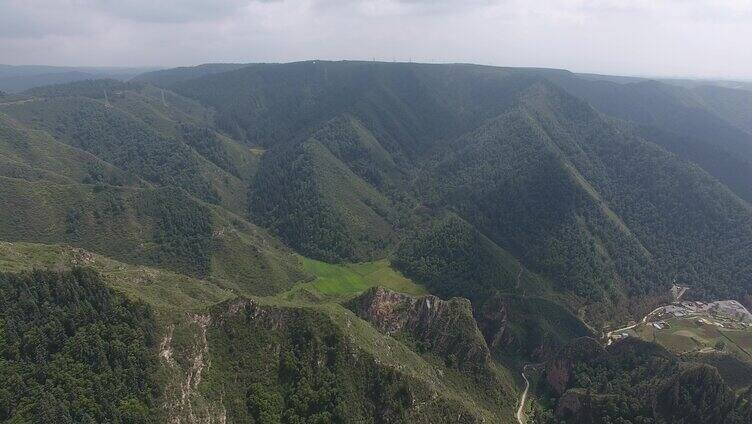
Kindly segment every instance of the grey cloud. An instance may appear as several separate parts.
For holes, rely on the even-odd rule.
[[[84,10],[80,13],[72,13],[71,4],[64,1],[59,2],[32,0],[9,0],[0,2],[0,38],[33,38],[64,35],[79,35],[93,33],[97,26],[94,20],[85,18],[92,13]]]
[[[186,65],[216,61],[250,62],[259,61],[287,61],[309,59],[370,59],[439,62],[470,62],[499,65],[555,67],[587,72],[650,75],[752,78],[752,55],[746,54],[752,34],[752,0],[402,0],[0,0],[0,63],[35,63],[93,65]]]
[[[161,22],[174,23],[205,21],[231,16],[250,4],[256,2],[266,2],[274,0],[149,0],[87,0],[87,6],[100,11],[105,14],[128,20],[157,23]]]
[[[345,10],[357,12],[363,15],[403,15],[407,14],[428,15],[446,13],[462,13],[482,7],[499,3],[501,0],[313,0],[314,6],[322,10]]]

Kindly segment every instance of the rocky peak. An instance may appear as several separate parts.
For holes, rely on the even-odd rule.
[[[413,340],[419,348],[433,353],[446,359],[448,364],[461,368],[485,366],[490,362],[490,353],[483,337],[479,330],[473,317],[471,304],[467,299],[459,298],[444,300],[432,295],[415,297],[395,292],[376,286],[349,302],[346,306],[361,318],[369,322],[381,332],[396,337],[404,337]]]

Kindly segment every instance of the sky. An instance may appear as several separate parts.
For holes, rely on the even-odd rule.
[[[715,78],[752,80],[752,0],[281,0],[0,0],[0,63],[93,66],[184,66],[210,62],[284,62],[313,59],[348,59],[442,63],[457,62],[510,66],[561,68],[579,72],[645,76]]]

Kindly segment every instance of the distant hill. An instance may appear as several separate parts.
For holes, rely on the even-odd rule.
[[[723,182],[738,195],[748,201],[752,201],[752,134],[749,130],[751,97],[750,92],[713,86],[701,86],[686,88],[649,80],[642,80],[625,84],[606,80],[589,80],[565,74],[550,74],[546,77],[570,93],[588,102],[599,111],[638,125],[642,136],[685,159],[695,163]]]
[[[94,79],[109,78],[121,80],[126,80],[150,70],[149,68],[83,67],[67,67],[26,65],[22,66],[0,65],[0,90],[10,93],[18,93],[31,88],[47,85]]]
[[[192,67],[183,67],[146,72],[133,77],[133,81],[152,84],[161,87],[168,88],[177,83],[207,75],[217,74],[242,68],[248,66],[252,66],[249,64],[215,63],[217,64],[205,64]]]
[[[717,80],[713,79],[700,79],[653,77],[621,76],[586,73],[576,73],[577,76],[584,79],[617,82],[624,84],[652,80],[667,84],[691,89],[708,86],[713,87],[742,90],[748,91],[752,91],[752,81]]]

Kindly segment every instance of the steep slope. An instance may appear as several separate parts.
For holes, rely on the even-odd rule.
[[[26,241],[46,243],[67,243],[110,256],[126,262],[164,267],[186,275],[211,276],[223,279],[229,286],[246,293],[269,294],[288,288],[306,275],[295,257],[264,231],[222,210],[213,208],[176,189],[138,189],[83,185],[62,185],[5,178],[1,177],[0,198],[5,206],[0,212],[0,239],[11,241]]]
[[[633,83],[622,84],[610,81],[592,81],[564,73],[549,74],[548,78],[571,94],[588,102],[601,112],[639,124],[644,138],[661,146],[683,158],[698,164],[711,174],[726,184],[738,195],[748,201],[752,201],[752,192],[748,189],[752,184],[752,136],[749,131],[750,115],[750,97],[747,91],[715,87],[697,87],[690,89],[647,80]]]
[[[721,87],[710,85],[705,85],[696,87],[692,90],[701,100],[703,104],[722,118],[740,128],[752,134],[752,91],[746,90]]]
[[[315,195],[317,189],[330,194],[338,191],[309,180],[333,178],[353,193],[365,193],[344,172],[312,173],[314,156],[328,170],[343,169],[340,164],[325,159],[326,150],[374,189],[388,192],[371,173],[375,167],[381,176],[392,160],[405,175],[421,175],[413,187],[429,207],[454,209],[486,238],[521,261],[528,268],[553,282],[571,308],[592,307],[587,313],[598,321],[615,307],[620,314],[651,306],[645,300],[665,292],[674,277],[702,286],[694,295],[745,297],[747,290],[746,261],[737,254],[747,244],[749,211],[728,192],[700,171],[650,143],[654,141],[689,160],[696,160],[742,196],[751,185],[744,182],[745,157],[749,149],[748,134],[710,112],[688,89],[647,81],[625,84],[602,80],[587,80],[563,71],[511,69],[458,65],[440,66],[351,62],[305,62],[279,65],[260,65],[184,81],[174,86],[177,91],[215,107],[219,125],[249,143],[273,147],[265,176],[258,177],[251,208],[255,217],[305,253],[327,260],[357,259],[384,247],[372,244],[380,227],[366,208],[356,207],[365,196],[361,194],[342,202],[343,197]],[[553,81],[578,97],[585,98],[601,111],[644,125],[636,129],[610,120],[540,79]],[[400,221],[414,227],[417,202],[396,205]],[[357,132],[370,134],[382,149],[365,149],[367,137],[352,137]],[[694,212],[674,225],[666,220],[689,209]],[[342,146],[357,146],[357,160],[348,157]],[[411,189],[391,178],[400,189],[402,200]],[[341,203],[353,204],[354,211],[336,212]],[[707,238],[714,246],[714,254],[700,244]],[[641,199],[643,189],[652,192],[650,200]],[[653,180],[637,177],[649,171]],[[615,155],[627,153],[628,163]],[[283,189],[278,192],[271,189],[278,182]],[[734,236],[741,227],[742,240]],[[314,140],[327,147],[324,153]],[[359,233],[366,241],[355,241]]]
[[[445,298],[456,296],[464,296],[475,302],[481,301],[499,292],[536,294],[543,292],[543,282],[527,270],[513,257],[481,234],[476,229],[456,215],[447,214],[433,219],[417,229],[414,234],[404,237],[393,257],[394,266],[417,281],[424,282],[431,292]]]
[[[586,326],[581,319],[564,306],[566,301],[557,301],[555,296],[525,296],[501,293],[487,299],[476,306],[476,320],[495,359],[512,367],[521,367],[520,361],[533,360],[537,361],[547,358],[560,347],[577,338],[597,336],[592,329]]]
[[[345,112],[357,117],[396,159],[416,154],[437,140],[460,134],[495,114],[509,103],[526,78],[511,78],[512,73],[504,69],[467,65],[447,65],[395,64],[364,62],[338,62],[313,61],[285,64],[264,64],[182,82],[173,86],[173,90],[215,108],[218,112],[217,121],[220,127],[250,144],[270,146],[309,134],[310,130]]]
[[[149,87],[104,80],[37,88],[19,102],[3,105],[0,115],[0,174],[3,182],[0,195],[4,208],[0,236],[3,240],[51,243],[68,243],[133,263],[164,267],[181,273],[218,278],[226,285],[246,294],[269,294],[284,290],[307,276],[296,257],[264,231],[222,208],[205,204],[192,195],[247,215],[247,187],[257,168],[260,155],[211,129],[211,112],[192,101]]]
[[[36,89],[29,93],[33,96],[28,101],[4,105],[0,111],[32,128],[46,131],[57,140],[90,153],[107,162],[127,172],[134,173],[152,184],[178,186],[190,193],[208,202],[222,205],[233,211],[243,213],[247,206],[245,197],[237,193],[244,193],[246,185],[243,181],[202,156],[180,137],[184,131],[174,121],[181,120],[197,125],[191,120],[192,116],[182,112],[177,104],[174,108],[162,108],[170,111],[179,110],[172,114],[158,109],[157,100],[139,91],[137,86],[104,80],[98,80]]]
[[[474,321],[470,303],[460,298],[453,298],[447,301],[434,296],[428,296],[417,298],[395,292],[379,287],[374,287],[345,305],[361,318],[370,322],[381,332],[415,345],[419,349],[435,354],[452,366],[462,369],[488,371],[491,367],[491,357],[483,338]]]
[[[750,388],[752,385],[752,364],[743,361],[732,354],[723,352],[711,351],[709,352],[696,352],[683,355],[681,358],[687,361],[710,365],[718,371],[722,378],[729,386],[732,390],[737,391]]]
[[[335,118],[321,126],[311,137],[327,148],[334,156],[345,164],[351,171],[370,184],[383,190],[395,189],[401,182],[402,172],[389,152],[382,146],[377,138],[355,117],[348,115],[344,115]]]
[[[569,292],[593,302],[623,300],[624,279],[617,277],[619,267],[635,267],[628,279],[648,285],[647,277],[639,274],[648,272],[650,259],[635,238],[607,206],[569,159],[539,125],[529,111],[524,107],[512,110],[456,141],[431,172],[435,176],[420,185],[434,204],[450,206],[494,242],[521,259],[531,270],[541,273],[554,281],[558,290]]]
[[[491,367],[466,302],[454,300],[445,313],[421,318],[422,330],[439,338],[458,318],[471,330],[468,334],[480,348],[477,365],[455,361],[448,354],[446,360],[418,348],[406,339],[400,341],[387,335],[338,304],[326,303],[297,291],[273,298],[239,298],[208,280],[198,280],[158,269],[131,266],[75,248],[21,243],[0,243],[0,267],[16,272],[36,268],[55,269],[54,276],[72,266],[87,266],[101,271],[100,281],[120,296],[125,295],[133,302],[144,302],[152,308],[157,326],[153,334],[157,348],[146,358],[159,366],[156,374],[160,395],[151,419],[187,422],[223,421],[246,422],[274,422],[296,418],[322,419],[327,422],[512,423],[516,396],[505,372]],[[477,370],[472,374],[465,374],[467,367]],[[488,391],[477,387],[486,383]]]
[[[420,183],[424,196],[437,204],[450,206],[492,240],[518,257],[531,269],[553,279],[559,288],[588,299],[587,303],[609,301],[616,305],[647,298],[649,292],[665,290],[669,279],[674,277],[693,286],[696,296],[734,297],[742,299],[749,291],[748,264],[742,253],[751,239],[749,207],[703,172],[605,119],[586,105],[550,85],[535,85],[521,100],[521,106],[456,141],[433,170],[434,179]]]
[[[362,261],[382,255],[393,237],[390,221],[394,219],[391,201],[354,173],[315,137],[303,143],[275,150],[265,155],[251,189],[251,215],[261,223],[269,228],[294,248],[311,257],[331,261]]]
[[[732,420],[749,418],[751,392],[733,394],[723,379],[734,371],[688,365],[650,344],[617,343],[604,350],[594,339],[606,325],[626,322],[668,299],[671,282],[690,286],[687,297],[752,299],[752,208],[744,201],[747,153],[744,114],[726,95],[704,98],[691,90],[649,82],[581,81],[564,71],[443,65],[313,62],[185,69],[152,76],[181,94],[137,82],[91,81],[35,89],[0,103],[0,235],[0,245],[0,271],[48,268],[58,273],[76,265],[91,266],[116,294],[153,307],[156,341],[148,345],[159,367],[153,372],[161,394],[157,402],[140,397],[132,404],[170,422],[513,422],[521,369],[539,396],[534,408],[539,422],[598,422],[639,417],[649,420]],[[375,287],[385,284],[430,296],[412,297]],[[545,361],[545,375],[524,364]]]
[[[66,245],[55,245],[18,242],[0,242],[0,266],[5,272],[14,273],[30,272],[37,270],[61,272],[76,268],[90,268],[96,271],[104,285],[126,296],[130,301],[147,303],[151,308],[157,325],[162,326],[181,320],[187,312],[201,311],[212,305],[226,300],[234,296],[230,291],[208,281],[198,279],[169,271],[164,269],[127,264],[83,249]]]
[[[558,76],[551,79],[558,85],[574,95],[585,100],[604,113],[643,125],[655,126],[678,134],[692,136],[703,139],[734,152],[748,154],[752,148],[749,144],[750,135],[731,125],[726,121],[705,108],[703,104],[692,91],[654,81],[643,81],[631,84],[619,84],[605,81],[593,82],[567,76],[563,77]]]
[[[579,145],[589,162],[574,162],[580,172],[590,183],[646,250],[664,275],[674,274],[679,281],[686,281],[697,291],[694,295],[719,298],[732,297],[741,298],[750,291],[749,265],[741,253],[752,239],[752,231],[749,207],[706,173],[632,134],[611,125],[588,108],[571,101],[565,102],[555,94],[534,100],[538,115],[544,118],[544,128],[560,140],[579,141]],[[561,118],[550,120],[557,113]]]
[[[557,302],[567,303],[567,299],[562,299],[560,294],[553,291],[550,282],[526,269],[520,262],[493,242],[481,234],[471,225],[454,214],[434,217],[404,238],[394,254],[393,264],[413,280],[422,282],[431,292],[444,298],[455,296],[465,296],[473,302],[473,315],[494,358],[504,361],[545,356],[562,344],[574,338],[592,335],[591,331],[582,324],[578,318]]]
[[[99,183],[113,185],[132,185],[136,186],[142,184],[139,180],[91,154],[59,142],[44,132],[30,130],[17,122],[0,113],[0,175],[8,177],[30,180],[46,180],[59,183]]]
[[[206,317],[206,347],[213,366],[205,368],[196,401],[198,416],[219,406],[229,421],[322,420],[326,422],[403,423],[447,423],[514,422],[511,410],[514,401],[509,392],[486,393],[470,389],[476,380],[440,363],[435,364],[423,358],[398,341],[384,335],[342,307],[333,305],[326,306],[270,305],[262,301],[240,299],[217,306]]]
[[[658,145],[684,159],[697,165],[724,184],[738,196],[748,202],[752,199],[752,185],[748,182],[752,181],[752,162],[744,155],[740,155],[696,137],[688,135],[682,135],[651,126],[638,126],[631,130],[638,133],[641,137]]]

